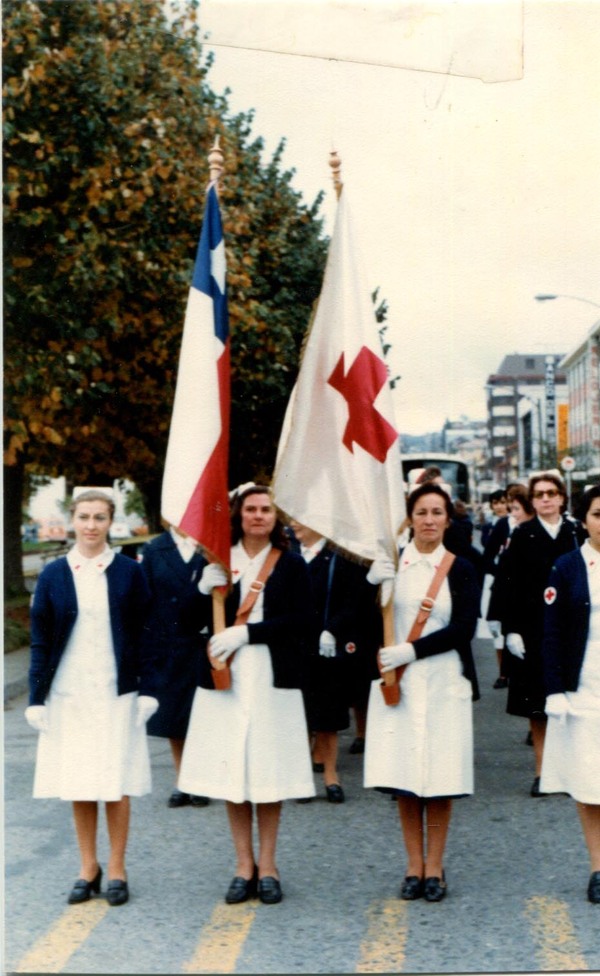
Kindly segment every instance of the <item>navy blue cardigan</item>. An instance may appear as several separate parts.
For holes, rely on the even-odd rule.
[[[554,602],[545,604],[542,650],[544,684],[547,695],[577,690],[588,637],[591,607],[586,565],[580,549],[559,557],[551,570],[547,585],[557,591]]]
[[[302,688],[306,682],[307,659],[314,614],[311,589],[306,563],[302,557],[285,549],[264,585],[263,622],[248,623],[249,644],[268,644],[272,663],[274,688]],[[238,581],[226,600],[225,609],[227,626],[233,625],[240,600],[240,585]],[[212,626],[211,615],[212,600],[204,597],[204,619],[208,626]],[[201,686],[212,688],[212,678],[208,682],[201,679]]]
[[[130,558],[117,554],[106,570],[111,628],[117,669],[117,688],[120,695],[135,691],[145,695],[154,695],[154,667],[152,653],[140,651],[140,640],[149,605],[149,591],[140,566]],[[40,705],[44,703],[76,620],[78,611],[74,579],[66,557],[61,557],[45,567],[38,580],[31,609],[31,657],[29,673],[30,705]]]

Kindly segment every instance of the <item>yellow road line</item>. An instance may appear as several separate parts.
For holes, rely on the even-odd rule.
[[[540,969],[554,972],[563,971],[579,971],[588,969],[575,933],[567,905],[561,901],[541,896],[535,896],[527,900],[525,911],[528,918],[534,940],[537,945],[537,956]]]
[[[14,972],[60,973],[72,955],[76,951],[106,914],[109,906],[104,899],[93,899],[83,904],[71,906],[44,935],[39,938],[29,952],[20,961]]]
[[[401,972],[404,962],[408,928],[407,906],[405,902],[390,899],[372,904],[367,911],[368,927],[367,932],[361,943],[359,960],[355,971],[359,973],[380,973]]]
[[[233,973],[240,953],[255,918],[256,906],[246,903],[238,905],[219,905],[214,911],[208,923],[203,927],[202,934],[192,958],[182,966],[184,972],[200,974],[206,973],[219,974]]]

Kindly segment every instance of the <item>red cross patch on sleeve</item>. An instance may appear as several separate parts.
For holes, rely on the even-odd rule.
[[[355,653],[356,649],[356,644],[352,642],[348,642],[345,646],[345,651],[350,654],[351,654]]]
[[[544,600],[547,605],[552,605],[555,601],[557,597],[557,592],[555,588],[549,585],[544,592]]]

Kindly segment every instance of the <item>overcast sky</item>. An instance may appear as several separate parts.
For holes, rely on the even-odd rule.
[[[269,155],[283,136],[287,137],[284,166],[296,169],[294,184],[309,204],[321,188],[327,192],[323,210],[330,233],[336,205],[327,158],[334,147],[342,158],[342,175],[362,241],[368,278],[390,305],[388,336],[393,345],[392,370],[402,375],[396,403],[400,430],[413,435],[440,428],[446,418],[485,416],[484,384],[507,353],[569,352],[600,316],[600,307],[566,299],[538,304],[533,295],[545,292],[570,294],[600,303],[600,0],[526,0],[519,12],[523,48],[523,78],[495,83],[419,70],[219,46],[214,46],[215,62],[208,79],[216,91],[229,88],[232,111],[255,109],[254,133],[264,137]],[[336,5],[323,0],[318,4],[324,32]],[[258,23],[266,4],[248,2],[254,24]],[[409,5],[422,14],[425,3]]]

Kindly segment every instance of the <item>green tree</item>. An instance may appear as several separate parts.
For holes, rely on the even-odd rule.
[[[7,584],[21,586],[19,529],[22,496],[28,473],[65,474],[70,482],[104,484],[125,476],[139,485],[152,528],[157,526],[160,492],[185,307],[202,216],[207,178],[206,156],[217,132],[221,133],[226,165],[221,196],[227,251],[232,347],[232,480],[245,479],[272,466],[280,419],[295,376],[297,352],[319,284],[326,250],[316,201],[308,208],[290,184],[293,173],[280,170],[283,142],[269,164],[261,163],[262,141],[251,137],[252,112],[230,116],[226,97],[212,93],[207,81],[210,62],[202,63],[196,0],[173,5],[173,18],[167,21],[162,2],[62,0],[5,0],[3,7],[5,262],[5,505]]]

